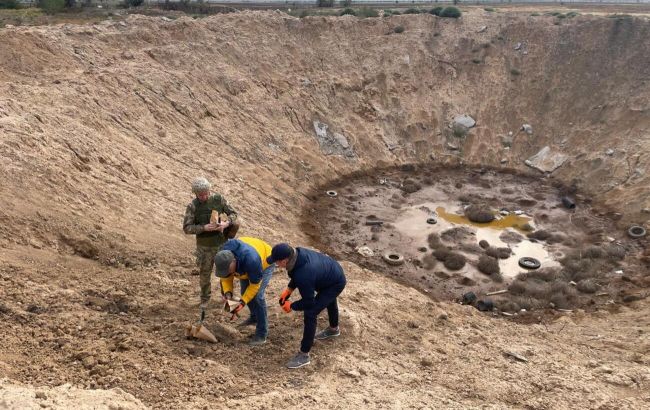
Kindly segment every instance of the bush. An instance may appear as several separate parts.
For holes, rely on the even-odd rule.
[[[342,16],[345,15],[349,15],[356,16],[357,14],[355,10],[351,8],[345,8],[345,9],[341,11],[340,15]]]
[[[443,9],[443,7],[439,6],[437,6],[429,11],[429,13],[435,15],[435,16],[439,16]]]
[[[400,25],[401,26],[396,26],[393,31],[395,33],[403,33],[405,29],[404,28],[404,27]]]
[[[583,255],[584,258],[596,259],[601,258],[606,255],[605,254],[605,253],[602,248],[601,248],[597,246],[591,246],[587,248],[586,248]]]
[[[513,67],[510,71],[511,74],[517,76],[521,74],[521,73],[518,69],[514,68]]]
[[[441,11],[440,16],[440,17],[451,18],[457,18],[461,17],[461,12],[458,8],[454,7],[447,7]]]
[[[477,267],[479,271],[485,274],[489,275],[498,274],[500,273],[500,269],[498,261],[496,258],[486,255],[481,255],[479,258]]]
[[[144,2],[144,0],[124,0],[124,3],[125,7],[137,7],[141,6]]]
[[[605,252],[606,252],[609,259],[612,260],[621,260],[625,258],[626,252],[625,248],[621,246],[617,245],[610,245],[605,248]]]
[[[430,248],[432,249],[436,249],[440,247],[441,243],[439,235],[436,233],[432,233],[428,235],[427,240]]]
[[[406,179],[402,184],[400,188],[403,192],[409,193],[413,193],[418,191],[423,187],[419,183],[411,179]]]
[[[440,237],[443,241],[452,242],[458,242],[463,241],[472,236],[473,231],[464,226],[456,226],[446,230],[441,233]]]
[[[494,8],[488,7],[483,9],[487,12],[494,12],[495,10]]]
[[[526,282],[522,280],[518,278],[512,282],[508,288],[510,294],[515,295],[524,295],[526,291]]]
[[[440,247],[435,250],[432,253],[434,257],[440,261],[444,262],[452,253],[449,249],[442,247]]]
[[[499,300],[496,304],[497,308],[502,311],[507,312],[516,313],[520,311],[520,306],[516,302],[509,300],[505,299],[507,300]]]
[[[570,306],[570,301],[568,296],[564,294],[560,293],[559,294],[555,294],[550,297],[549,302],[552,303],[555,308],[564,309],[568,309]]]
[[[542,269],[526,272],[519,275],[518,274],[518,278],[525,280],[535,280],[543,282],[553,282],[561,278],[562,276],[557,268],[542,268]]]
[[[475,59],[472,59],[472,62],[475,64],[480,64],[481,62],[481,60],[477,58],[473,58]]]
[[[66,5],[66,0],[38,0],[38,7],[44,11],[49,14],[60,12],[65,9]]]
[[[18,4],[17,0],[0,0],[0,9],[17,9],[19,5]]]
[[[436,258],[432,255],[430,254],[425,256],[422,260],[422,264],[425,269],[430,270],[434,268],[436,266],[437,262]]]
[[[466,259],[464,255],[458,253],[450,252],[446,258],[443,263],[446,268],[450,270],[459,270],[464,267],[466,263]]]
[[[541,241],[545,241],[551,237],[551,233],[547,231],[542,229],[543,230],[538,230],[527,234],[527,237]]]
[[[404,14],[420,14],[422,11],[418,8],[409,8],[402,13]]]
[[[501,259],[508,259],[510,256],[512,252],[511,248],[505,247],[488,247],[486,250],[486,254],[491,257]]]
[[[379,15],[378,11],[375,9],[368,7],[364,7],[357,10],[357,16],[364,18],[371,18],[378,17]]]
[[[484,249],[488,249],[490,246],[489,242],[483,239],[479,241],[479,246]]]
[[[173,1],[166,0],[164,3],[158,3],[158,7],[164,10],[182,11],[187,14],[193,14],[210,15],[228,13],[237,12],[235,8],[223,6],[213,6],[203,2],[190,2],[189,0]],[[295,10],[289,14],[303,18],[312,14],[307,10]]]
[[[600,286],[592,279],[584,279],[586,280],[582,280],[577,283],[576,287],[580,292],[587,293],[594,293],[600,289]]]
[[[466,136],[468,134],[469,130],[469,129],[461,124],[458,124],[454,123],[452,129],[454,137],[458,138],[462,138]]]
[[[481,223],[485,223],[493,221],[495,219],[494,215],[489,207],[485,205],[472,204],[466,208],[464,212],[468,219],[473,222]]]

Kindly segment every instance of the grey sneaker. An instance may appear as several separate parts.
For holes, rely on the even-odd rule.
[[[340,331],[337,327],[337,329],[333,329],[329,327],[316,334],[315,337],[316,340],[324,340],[326,339],[340,336]]]
[[[257,336],[253,336],[248,343],[250,347],[251,346],[259,346],[265,344],[267,341],[266,337]]]
[[[298,352],[287,364],[287,368],[292,369],[299,368],[308,365],[310,362],[310,358],[308,353]]]
[[[251,317],[248,317],[247,319],[242,322],[241,321],[238,325],[237,323],[237,327],[243,327],[256,325],[256,323],[257,323],[255,319]]]

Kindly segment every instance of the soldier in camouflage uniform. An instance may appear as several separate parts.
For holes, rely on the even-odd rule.
[[[201,309],[205,308],[211,296],[211,275],[214,262],[214,257],[226,240],[224,230],[233,225],[237,218],[237,213],[220,194],[210,194],[211,185],[206,178],[201,177],[194,180],[192,184],[192,191],[197,197],[187,206],[182,228],[186,234],[196,234],[196,252],[200,278],[200,291]],[[214,209],[221,214],[225,213],[229,220],[218,223],[210,223],[211,214]]]

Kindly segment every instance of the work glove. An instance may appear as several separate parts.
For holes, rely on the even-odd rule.
[[[292,294],[293,290],[293,289],[287,287],[282,293],[280,296],[279,303],[282,306],[290,296]]]
[[[232,321],[236,318],[234,317],[238,317],[238,313],[245,307],[246,303],[242,300],[240,300],[239,304],[238,304],[229,312],[233,314],[232,315],[230,320]]]
[[[290,313],[291,311],[291,302],[287,300],[285,300],[285,302],[281,304],[282,308],[286,313]]]

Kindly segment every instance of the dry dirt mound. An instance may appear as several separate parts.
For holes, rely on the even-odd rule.
[[[299,222],[312,207],[312,188],[344,176],[407,163],[487,165],[529,170],[524,161],[540,151],[563,154],[564,163],[552,174],[604,214],[618,212],[620,230],[632,222],[646,225],[649,189],[648,160],[650,24],[645,19],[580,16],[555,24],[556,17],[472,11],[458,21],[426,15],[358,20],[354,17],[297,19],[278,12],[248,12],[197,19],[185,17],[174,21],[133,15],[123,22],[0,29],[0,320],[0,370],[12,380],[40,387],[70,384],[87,390],[120,388],[152,408],[250,407],[254,408],[301,407],[469,408],[491,403],[496,407],[562,408],[566,407],[641,408],[648,402],[648,301],[635,301],[628,308],[612,303],[592,316],[580,312],[533,320],[533,326],[494,320],[468,307],[432,301],[428,296],[350,263],[344,263],[350,282],[342,298],[343,337],[333,343],[318,343],[311,366],[293,373],[282,366],[295,351],[301,334],[301,318],[271,307],[271,342],[257,350],[227,341],[212,346],[182,339],[183,326],[198,317],[197,278],[191,275],[193,242],[180,229],[182,214],[190,198],[189,182],[195,175],[206,174],[244,218],[241,234],[259,236],[270,242],[310,243]],[[477,121],[465,136],[456,136],[450,127],[455,116],[469,114]],[[269,304],[286,284],[285,274],[278,271],[269,288]],[[208,324],[227,321],[214,306],[209,312]],[[524,123],[532,125],[533,134],[519,131]]]
[[[14,384],[3,378],[0,382],[0,408],[10,410],[39,410],[43,408],[64,409],[80,409],[91,408],[99,410],[131,410],[142,409],[146,407],[143,403],[131,395],[119,389],[105,390],[85,390],[72,387],[68,384],[52,388],[35,388],[31,386],[25,386]]]

